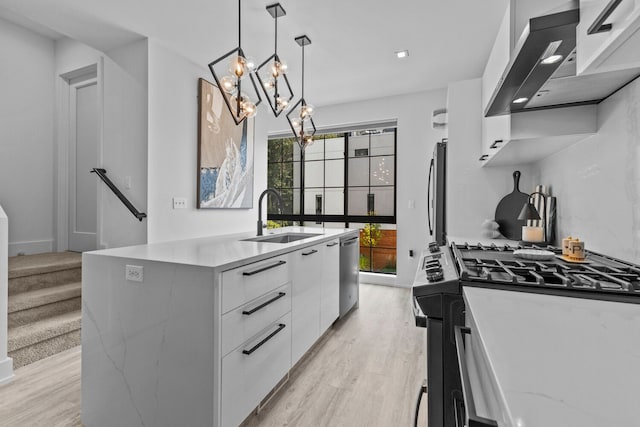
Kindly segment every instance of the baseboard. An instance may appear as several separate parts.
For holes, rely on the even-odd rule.
[[[13,359],[8,357],[1,361],[0,362],[0,385],[2,385],[11,382],[14,376],[13,369]]]
[[[42,240],[38,241],[12,242],[8,243],[9,256],[15,256],[22,253],[26,255],[31,254],[45,253],[49,252],[53,252],[53,240]]]
[[[389,286],[402,287],[407,287],[396,283],[396,275],[386,274],[373,273],[363,272],[359,272],[359,282],[362,283],[381,285]]]

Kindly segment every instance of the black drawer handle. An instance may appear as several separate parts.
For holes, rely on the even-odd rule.
[[[469,375],[466,364],[464,342],[462,334],[470,334],[471,330],[468,328],[460,326],[456,326],[454,327],[456,350],[457,350],[458,364],[462,385],[463,399],[467,423],[465,425],[480,427],[497,427],[498,425],[496,421],[479,416],[476,413],[475,405],[470,384]]]
[[[500,144],[504,142],[501,138],[500,140],[496,140],[491,144],[489,148],[492,149],[496,149],[498,144]]]
[[[314,249],[310,251],[305,253],[304,251],[302,254],[304,256],[306,256],[314,254],[318,252],[318,251]]]
[[[250,355],[263,345],[277,334],[286,327],[286,325],[281,323],[278,326],[278,328],[262,340],[257,344],[250,349],[248,350],[243,350],[242,353],[246,355]]]
[[[250,315],[274,302],[283,297],[287,294],[283,292],[279,292],[278,295],[267,301],[252,309],[248,311],[246,311],[246,310],[241,313],[244,315]]]
[[[332,247],[338,245],[338,242],[332,242],[332,243],[325,245],[328,247]]]
[[[622,0],[611,0],[605,7],[588,29],[587,32],[588,35],[610,31],[612,28],[612,24],[604,24],[604,20],[605,22],[617,7],[618,7]]]
[[[282,260],[279,261],[270,265],[264,266],[254,270],[243,272],[244,277],[245,276],[251,276],[270,269],[277,267],[281,265],[286,264],[286,261]]]
[[[481,161],[483,161],[487,159],[488,157],[488,155],[487,154],[483,154],[479,159]]]

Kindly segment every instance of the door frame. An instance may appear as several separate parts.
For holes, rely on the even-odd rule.
[[[98,104],[97,109],[98,145],[97,149],[98,155],[96,167],[100,167],[103,162],[104,91],[103,57],[97,62],[59,75],[56,83],[57,99],[56,110],[57,114],[56,127],[56,156],[54,161],[55,189],[54,229],[55,251],[69,250],[69,220],[70,216],[69,207],[69,192],[70,178],[69,174],[70,158],[70,145],[69,140],[73,132],[70,126],[76,121],[71,116],[71,102],[70,95],[72,88],[72,81],[84,76],[95,76],[97,87],[97,98]],[[96,177],[97,211],[96,236],[96,247],[99,249],[105,247],[102,243],[102,199],[99,184]]]

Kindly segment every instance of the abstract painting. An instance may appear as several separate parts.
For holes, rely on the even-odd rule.
[[[198,208],[242,208],[247,209],[253,207],[253,186],[254,124],[253,119],[248,119],[239,125],[235,124],[219,90],[215,85],[203,79],[199,79],[198,152],[197,178],[198,188]]]

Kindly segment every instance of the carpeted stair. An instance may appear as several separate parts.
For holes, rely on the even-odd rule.
[[[14,369],[20,367],[65,350],[80,344],[81,300],[81,253],[63,252],[9,257],[8,288],[8,355],[13,358]]]

